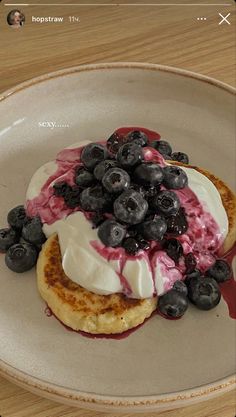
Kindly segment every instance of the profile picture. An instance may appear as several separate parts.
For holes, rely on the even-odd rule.
[[[19,10],[18,9],[14,9],[9,12],[7,16],[7,23],[14,28],[18,28],[24,25],[25,21],[25,17],[23,13]]]

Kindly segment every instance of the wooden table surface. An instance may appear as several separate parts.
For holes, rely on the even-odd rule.
[[[26,22],[23,28],[14,29],[6,24],[6,15],[14,7],[4,6],[4,2],[0,2],[0,37],[1,41],[0,58],[0,92],[30,78],[52,71],[75,65],[90,63],[124,61],[149,62],[179,67],[211,76],[229,84],[235,85],[235,12],[234,1],[211,1],[207,3],[229,3],[231,6],[189,6],[190,1],[182,0],[183,6],[166,6],[171,0],[163,2],[165,6],[114,6],[118,1],[102,0],[109,6],[98,6],[99,1],[95,0],[96,6],[69,6],[72,0],[67,0],[62,2],[68,6],[48,6],[44,5],[19,7],[25,14]],[[29,393],[0,377],[0,417],[100,417],[103,413],[78,409],[58,404]],[[235,417],[235,390],[212,400],[177,410],[158,413],[145,413],[145,416],[174,417]],[[37,17],[51,16],[64,17],[64,23],[32,23],[32,16]],[[220,25],[220,13],[226,15],[230,12],[230,25],[224,22]],[[79,22],[69,22],[69,16],[79,17]],[[206,17],[208,20],[197,20],[197,17]],[[159,3],[162,1],[154,0],[148,3]],[[47,4],[53,1],[46,0],[42,3]],[[129,3],[136,3],[139,1],[130,0]],[[110,412],[107,417],[115,417]],[[124,4],[128,1],[120,0]],[[83,0],[87,4],[89,0]],[[170,3],[178,3],[174,0]],[[198,4],[205,2],[201,0]]]

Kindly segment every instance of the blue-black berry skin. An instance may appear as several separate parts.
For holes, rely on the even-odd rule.
[[[163,175],[163,171],[161,167],[157,164],[148,162],[149,163],[143,163],[137,166],[137,167],[134,171],[133,176],[136,182],[144,186],[156,186],[161,184],[164,176]]]
[[[155,218],[150,220],[145,221],[139,225],[139,230],[144,239],[151,240],[160,241],[164,238],[163,237],[166,232],[167,228],[166,219],[161,216],[155,216]]]
[[[174,166],[170,166],[164,167],[163,172],[164,176],[163,183],[168,189],[181,189],[187,186],[188,184],[188,178],[186,173],[179,167],[172,165]]]
[[[96,143],[90,143],[84,147],[81,153],[81,160],[86,168],[89,170],[93,170],[97,164],[107,158],[108,154],[106,147],[100,144]]]
[[[95,211],[106,211],[109,207],[111,203],[111,199],[109,194],[108,193],[104,191],[103,187],[99,185],[95,185],[97,186],[89,187],[87,188],[82,191],[80,195],[80,204],[83,210],[92,212]]]
[[[135,238],[129,237],[123,240],[122,245],[125,250],[127,254],[134,256],[137,254],[140,249],[139,244]]]
[[[222,259],[217,259],[213,265],[206,271],[206,275],[213,278],[219,283],[225,282],[225,281],[229,280],[232,276],[232,269],[228,262]]]
[[[142,131],[135,130],[128,133],[125,138],[126,142],[132,142],[142,147],[147,146],[148,144],[148,136]]]
[[[181,244],[177,239],[173,238],[166,240],[163,244],[163,249],[166,251],[167,255],[177,263],[178,262],[180,257],[183,255],[183,248]]]
[[[188,296],[191,302],[198,308],[202,310],[209,310],[215,307],[219,304],[221,298],[221,294],[219,286],[215,279],[213,278],[203,276],[198,278],[191,279],[188,288]]]
[[[20,205],[10,210],[7,216],[7,220],[9,225],[13,228],[18,229],[22,229],[22,228],[27,217],[26,214],[25,209],[23,205]]]
[[[128,189],[130,184],[130,177],[128,173],[124,170],[120,168],[115,167],[108,170],[105,174],[102,179],[102,183],[105,189],[110,193],[114,193],[118,194]]]
[[[181,206],[179,210],[175,215],[173,215],[166,217],[167,225],[167,233],[168,233],[172,236],[179,236],[185,233],[188,229],[188,224],[186,216],[184,211]]]
[[[94,174],[95,178],[99,181],[102,181],[102,179],[105,174],[109,169],[113,168],[118,167],[118,165],[117,161],[113,160],[110,160],[108,159],[101,162],[97,165],[96,166],[94,170]]]
[[[172,191],[167,190],[164,190],[159,193],[155,199],[154,203],[156,208],[165,216],[169,216],[177,214],[178,211],[180,207],[180,201],[176,193]]]
[[[125,143],[124,136],[122,135],[120,135],[116,132],[114,132],[108,139],[106,143],[107,148],[111,154],[115,155],[118,151],[121,146]]]
[[[28,219],[28,220],[23,227],[22,232],[22,238],[26,240],[28,242],[36,246],[41,244],[45,242],[46,238],[43,232],[42,225],[41,221],[39,217],[34,217],[30,219]]]
[[[187,154],[182,152],[174,152],[173,154],[172,152],[171,158],[172,160],[180,162],[184,164],[189,164],[189,158]]]
[[[79,167],[78,169],[77,167],[75,178],[75,183],[79,186],[83,188],[86,187],[93,185],[95,183],[95,179],[93,174],[89,171],[83,167]]]
[[[186,296],[181,292],[177,290],[173,289],[172,289],[166,293],[158,298],[158,310],[164,315],[171,318],[179,318],[183,316],[186,311],[188,307],[188,300]]]
[[[166,157],[171,157],[172,149],[171,145],[166,141],[164,140],[155,140],[157,141],[153,141],[150,146],[157,150],[160,153],[167,158],[164,159],[169,159]]]
[[[5,252],[13,245],[19,241],[19,236],[18,232],[14,229],[10,228],[3,228],[5,229],[0,229],[0,251]]]
[[[71,186],[67,191],[64,197],[65,202],[67,206],[68,207],[72,209],[78,207],[80,203],[80,188],[77,186]]]
[[[147,212],[148,208],[148,204],[146,200],[139,193],[132,190],[127,190],[120,195],[114,202],[114,214],[117,219],[122,222],[129,224],[136,224],[141,223],[144,218]]]
[[[120,165],[125,169],[131,169],[133,168],[142,162],[143,158],[142,147],[136,144],[131,142],[132,143],[127,143],[121,146],[118,151],[117,154],[117,160]]]
[[[63,197],[63,199],[70,190],[71,190],[71,187],[68,183],[64,182],[59,182],[61,181],[54,183],[53,187],[54,193],[57,197]]]
[[[187,287],[190,285],[191,281],[197,278],[197,279],[201,277],[201,275],[202,275],[200,270],[196,268],[195,269],[185,275],[185,279],[184,281]]]
[[[126,229],[119,223],[114,220],[112,220],[108,219],[101,224],[98,229],[98,236],[102,242],[105,246],[114,247],[115,247],[119,246],[124,238],[126,233]]]
[[[5,262],[8,268],[15,272],[20,273],[26,272],[34,267],[37,261],[38,253],[36,248],[32,245],[28,243],[19,243],[10,247],[6,253],[5,258]]]
[[[185,296],[187,297],[188,293],[188,289],[186,284],[182,281],[181,280],[177,280],[177,282],[176,280],[173,286],[173,289],[180,292]]]

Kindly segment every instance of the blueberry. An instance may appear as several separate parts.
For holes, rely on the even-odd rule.
[[[172,152],[171,158],[172,156],[172,160],[174,160],[180,162],[184,164],[189,164],[189,158],[187,154],[182,152],[174,152],[173,154]]]
[[[35,247],[38,253],[40,252],[42,248],[42,244],[38,244],[34,245],[36,244],[30,244]],[[29,244],[29,242],[28,242],[23,238],[21,236],[18,243],[21,244]]]
[[[102,242],[105,246],[114,247],[119,246],[124,238],[126,233],[124,226],[113,220],[108,219],[99,226],[98,231],[98,236]]]
[[[81,160],[87,169],[92,170],[93,170],[98,163],[107,158],[108,154],[106,147],[100,144],[96,143],[90,143],[84,147],[81,153]]]
[[[42,229],[42,225],[41,221],[39,217],[34,217],[32,218],[27,220],[24,225],[22,231],[22,237],[28,242],[34,245],[39,245],[45,242],[46,238],[44,234]]]
[[[105,211],[109,209],[111,204],[111,199],[109,195],[109,194],[104,191],[102,186],[98,185],[96,185],[92,187],[89,187],[83,190],[80,195],[80,204],[83,210],[88,211]]]
[[[78,206],[80,202],[79,196],[80,190],[81,189],[77,186],[71,186],[65,182],[58,182],[53,185],[54,191],[54,193],[56,196],[64,198],[64,200],[66,204],[69,208],[74,208]]]
[[[68,187],[68,188],[65,194],[64,199],[67,206],[72,209],[78,207],[80,204],[80,190],[78,186],[74,186],[72,187]]]
[[[173,215],[177,213],[180,207],[180,202],[178,197],[175,192],[171,191],[166,191],[164,190],[159,193],[153,202],[157,210],[159,210],[163,215],[168,216]]]
[[[161,167],[157,164],[149,162],[145,162],[147,163],[142,163],[136,167],[134,171],[133,176],[136,182],[142,185],[147,186],[155,186],[161,184],[163,179],[163,171]]]
[[[53,185],[54,193],[56,196],[60,197],[64,197],[66,194],[71,188],[68,183],[64,182],[58,182]]]
[[[160,191],[160,187],[156,186],[149,186],[148,188],[147,186],[144,194],[145,198],[149,203],[149,201],[152,202],[153,198],[157,196],[157,193],[158,195]]]
[[[115,167],[108,170],[105,174],[102,179],[102,183],[104,187],[108,192],[113,193],[120,193],[124,191],[129,188],[130,182],[130,177],[128,173],[124,170],[120,168]]]
[[[32,245],[28,243],[21,243],[13,245],[9,248],[5,256],[5,262],[8,268],[15,272],[20,273],[21,273],[25,272],[29,270],[36,264],[38,255],[37,249]]]
[[[196,259],[192,253],[187,253],[189,254],[185,255],[185,259],[184,262],[185,260],[186,272],[189,273],[190,273],[195,270],[195,269],[197,265],[197,263]]]
[[[11,228],[6,228],[4,229],[0,229],[0,251],[6,252],[10,247],[19,241],[19,236],[17,231]]]
[[[144,218],[148,209],[148,204],[146,200],[138,193],[132,190],[127,190],[120,195],[114,202],[114,214],[117,219],[125,223],[130,224],[136,224],[141,222]]]
[[[166,251],[167,255],[177,263],[179,260],[179,259],[183,254],[183,248],[181,244],[177,239],[172,238],[167,240],[166,240],[163,245],[163,249]]]
[[[138,235],[138,231],[136,225],[132,226],[131,226],[127,228],[127,236],[130,237],[136,237]]]
[[[132,142],[142,147],[145,146],[147,146],[148,142],[148,138],[146,134],[142,131],[135,130],[128,133],[125,138],[126,142]]]
[[[167,141],[163,140],[155,140],[157,141],[153,141],[150,146],[154,148],[160,153],[163,155],[168,156],[170,157],[172,152],[172,148],[170,144]]]
[[[232,270],[230,266],[225,260],[221,259],[217,259],[213,265],[206,271],[206,275],[213,278],[219,283],[224,282],[230,279],[232,275]]]
[[[188,289],[186,284],[182,281],[178,280],[174,282],[173,289],[180,292],[185,296],[187,297],[188,293]]]
[[[132,168],[141,163],[143,158],[142,149],[140,146],[134,143],[126,143],[120,147],[117,153],[117,160],[120,165],[126,169]]]
[[[117,161],[113,160],[110,160],[108,159],[101,162],[97,165],[96,166],[94,170],[94,176],[95,176],[97,180],[101,181],[103,177],[108,170],[112,168],[118,167],[118,165]]]
[[[95,212],[93,216],[92,215],[91,219],[93,226],[93,228],[97,228],[100,224],[104,222],[106,219],[102,213],[96,212]]]
[[[75,183],[79,186],[84,188],[92,185],[95,183],[95,179],[93,174],[83,167],[79,167],[76,169],[75,178]]]
[[[148,241],[144,240],[142,237],[138,236],[137,235],[137,240],[139,247],[140,250],[145,250],[145,251],[150,249],[150,245]]]
[[[134,183],[131,183],[129,189],[132,190],[133,190],[141,194],[143,198],[147,198],[145,197],[146,195],[146,190],[142,185]]]
[[[7,220],[10,226],[17,229],[22,229],[24,222],[26,219],[26,214],[25,209],[23,205],[20,205],[10,210],[9,214],[8,212]]]
[[[169,161],[173,159],[172,158],[171,155],[166,154],[162,154],[162,156],[164,159],[168,161],[169,159]]]
[[[191,280],[188,286],[188,296],[191,302],[197,307],[202,310],[209,310],[215,307],[220,301],[221,297],[221,293],[218,285],[214,278],[208,277],[200,277]]]
[[[164,315],[168,317],[174,318],[178,318],[182,316],[186,311],[188,307],[188,301],[186,296],[181,292],[177,290],[173,289],[172,289],[158,298],[158,308],[160,312]]]
[[[132,238],[133,237],[128,237],[123,241],[122,245],[127,253],[134,256],[135,255],[138,253],[139,249],[140,249],[139,244],[136,239]]]
[[[164,167],[163,172],[164,176],[163,183],[167,188],[176,189],[181,189],[187,186],[188,184],[188,179],[187,175],[180,167],[174,166],[166,166],[168,167]]]
[[[125,143],[124,138],[124,136],[119,134],[115,132],[109,137],[109,138],[107,141],[107,148],[111,154],[116,154],[121,146]]]
[[[201,271],[197,268],[192,271],[186,274],[185,279],[185,281],[184,281],[187,286],[187,288],[190,284],[191,280],[193,280],[197,278],[200,278],[201,276]]]
[[[169,216],[166,220],[167,222],[167,233],[168,233],[174,236],[178,236],[184,234],[188,229],[188,223],[186,218],[185,213],[183,208],[180,208],[177,214]]]
[[[159,216],[155,216],[154,220],[149,220],[145,221],[138,226],[138,228],[141,234],[144,238],[148,240],[152,240],[161,241],[167,229],[167,225],[165,220],[163,217]]]

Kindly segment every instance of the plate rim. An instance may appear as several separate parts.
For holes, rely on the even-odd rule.
[[[0,375],[9,379],[13,382],[27,389],[45,397],[49,397],[54,400],[69,403],[87,408],[97,409],[101,407],[112,410],[117,409],[126,411],[131,408],[137,411],[151,409],[156,410],[182,407],[199,401],[207,400],[214,396],[222,394],[234,389],[236,386],[236,378],[235,373],[229,376],[210,383],[189,389],[165,394],[138,396],[113,396],[91,393],[85,393],[81,391],[69,389],[34,377],[6,363],[0,359]],[[224,90],[231,94],[236,95],[236,88],[219,80],[187,70],[170,66],[156,64],[135,62],[113,62],[111,63],[102,63],[74,66],[51,72],[32,78],[9,89],[0,94],[0,103],[17,93],[40,83],[54,79],[59,77],[87,71],[107,70],[118,69],[135,69],[164,72],[194,79]]]
[[[230,85],[212,77],[207,76],[202,74],[172,66],[169,66],[157,64],[136,62],[114,62],[110,63],[104,63],[88,64],[69,67],[41,75],[30,79],[14,86],[6,90],[0,94],[0,103],[6,99],[19,92],[30,87],[40,83],[46,81],[57,78],[64,75],[70,75],[81,72],[90,71],[104,70],[115,69],[135,69],[157,71],[170,73],[190,78],[210,84],[214,86],[222,89],[236,96],[236,87]]]
[[[165,393],[156,395],[134,396],[113,396],[91,393],[85,393],[81,391],[67,388],[48,382],[42,380],[32,376],[11,366],[0,360],[0,375],[28,390],[44,397],[52,399],[59,402],[68,402],[75,406],[87,408],[96,409],[103,407],[112,411],[116,408],[117,410],[124,411],[131,409],[134,411],[166,410],[173,407],[177,408],[190,405],[200,401],[205,401],[230,391],[236,388],[236,376],[233,375],[214,382],[193,388],[170,393]]]

